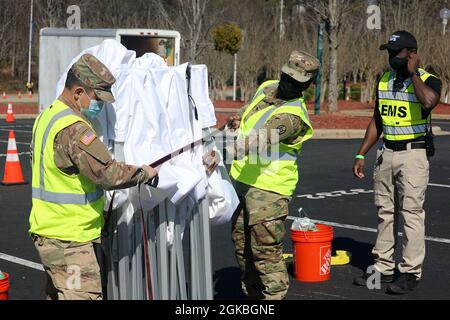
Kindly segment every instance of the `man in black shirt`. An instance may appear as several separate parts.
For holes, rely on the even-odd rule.
[[[376,143],[383,132],[384,145],[378,150],[374,173],[374,191],[379,220],[377,239],[373,252],[375,262],[373,269],[379,273],[381,282],[389,283],[387,291],[392,294],[403,294],[414,290],[422,276],[422,267],[425,255],[425,212],[423,208],[429,177],[429,168],[428,157],[432,148],[431,121],[431,112],[440,101],[441,81],[435,76],[419,67],[420,60],[417,54],[417,42],[413,35],[405,31],[398,31],[391,35],[388,43],[381,46],[381,50],[387,49],[389,54],[389,63],[392,69],[384,74],[378,83],[377,100],[373,118],[368,127],[364,140],[356,157],[353,169],[354,175],[360,179],[364,178],[365,155]],[[395,265],[394,252],[397,233],[396,222],[400,213],[404,219],[403,256],[398,268],[400,274],[393,283]],[[372,277],[371,272],[367,272],[354,280],[355,285],[366,286]]]

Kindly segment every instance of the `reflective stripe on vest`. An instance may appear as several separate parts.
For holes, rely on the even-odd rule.
[[[297,153],[293,152],[276,152],[271,150],[267,152],[268,153],[262,152],[254,155],[265,161],[295,161],[299,158],[298,157]]]
[[[264,94],[264,90],[268,88],[277,88],[278,86],[278,81],[269,81],[269,84],[266,86],[261,86],[258,90],[254,96],[252,100],[252,102],[256,100],[259,97]]]
[[[401,92],[389,91],[380,91],[379,94],[379,99],[393,100],[400,101],[410,102],[415,103],[419,103],[419,102],[415,94]]]
[[[51,120],[45,131],[42,141],[41,151],[40,156],[40,188],[32,188],[32,197],[40,200],[60,204],[71,204],[82,205],[97,201],[103,196],[103,191],[99,187],[94,193],[80,194],[61,193],[49,192],[45,190],[45,179],[44,154],[48,136],[54,124],[60,119],[64,117],[75,113],[69,108],[62,111],[55,115]],[[38,128],[41,117],[37,121],[36,129]],[[35,136],[33,139],[35,140]]]
[[[397,135],[414,134],[426,132],[427,128],[427,127],[426,123],[425,125],[419,125],[402,127],[392,126],[383,126],[383,130],[385,134],[393,135]]]

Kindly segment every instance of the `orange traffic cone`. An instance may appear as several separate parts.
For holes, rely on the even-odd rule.
[[[8,106],[6,120],[7,123],[14,123],[15,121],[13,110],[13,107],[11,101],[9,104],[8,102]]]
[[[22,94],[19,90],[18,95],[18,99],[21,99],[22,98]]]
[[[5,99],[6,101],[7,97],[6,92],[3,92],[3,96],[2,94],[3,99]]]
[[[30,99],[34,98],[33,97],[33,94],[30,90],[28,93],[29,100]]]
[[[15,185],[26,184],[26,181],[24,179],[17,149],[14,131],[10,129],[9,136],[8,145],[7,156],[3,181],[2,180],[1,184],[6,185]]]

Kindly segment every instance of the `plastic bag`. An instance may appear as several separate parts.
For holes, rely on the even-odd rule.
[[[208,178],[208,186],[207,191],[209,199],[209,210],[210,220],[213,225],[219,225],[224,224],[230,221],[235,211],[239,204],[239,199],[231,182],[225,167],[221,161],[219,166]]]
[[[302,217],[304,218],[296,218],[293,223],[291,229],[297,231],[318,231],[318,229],[314,223],[307,217]]]

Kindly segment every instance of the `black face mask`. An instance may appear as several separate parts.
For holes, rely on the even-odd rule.
[[[302,92],[306,90],[310,86],[312,79],[306,83],[302,83],[297,81],[291,77],[283,73],[282,73],[278,87],[277,98],[288,101],[289,100],[297,99],[302,97]]]
[[[403,58],[393,57],[389,59],[389,63],[392,68],[397,71],[405,71],[407,67],[408,61],[408,59],[407,58]]]

